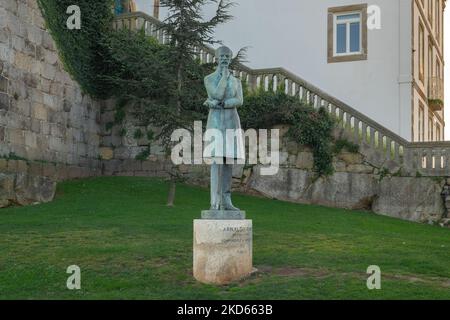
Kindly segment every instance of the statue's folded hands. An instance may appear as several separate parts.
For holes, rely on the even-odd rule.
[[[227,109],[231,109],[239,107],[243,105],[243,103],[242,99],[238,98],[232,98],[227,100],[226,100],[224,104],[224,108]]]
[[[207,99],[204,104],[206,106],[212,109],[221,109],[220,102],[221,104],[221,102],[215,99]]]

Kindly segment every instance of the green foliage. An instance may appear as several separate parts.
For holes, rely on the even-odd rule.
[[[150,155],[150,147],[148,147],[146,148],[137,155],[136,155],[135,159],[138,160],[143,161],[147,160],[147,159]]]
[[[136,129],[133,136],[134,138],[134,139],[138,140],[142,138],[144,135],[141,129]]]
[[[328,175],[332,174],[334,170],[332,165],[333,155],[331,146],[332,140],[332,132],[334,124],[333,120],[325,109],[321,108],[317,111],[311,108],[308,110],[306,108],[293,113],[292,116],[293,121],[289,133],[293,139],[303,145],[309,146],[313,150],[314,160],[314,165],[317,175]]]
[[[105,41],[112,32],[112,23],[113,15],[112,11],[113,5],[113,0],[37,0],[48,27],[57,45],[62,60],[66,69],[80,85],[85,92],[96,97],[103,97],[108,96],[111,92],[112,88],[109,83],[104,81],[103,76],[116,72],[116,65],[111,61],[109,48],[105,45]],[[69,15],[65,12],[70,5],[76,5],[80,7],[82,15],[82,24],[80,30],[69,30],[65,24]]]
[[[124,108],[119,108],[121,109],[117,109],[114,116],[114,120],[115,124],[119,124],[122,123],[126,116],[126,112]]]
[[[248,93],[245,99],[244,105],[240,111],[242,126],[245,128],[253,128],[257,129],[262,128],[268,129],[280,124],[286,124],[290,126],[288,135],[292,140],[309,147],[313,150],[314,158],[314,167],[317,175],[329,175],[333,173],[333,168],[332,164],[333,154],[331,146],[333,141],[332,134],[332,130],[334,126],[334,120],[325,109],[321,108],[317,110],[308,105],[304,104],[296,98],[285,94],[283,87],[280,87],[276,92],[260,90],[254,93]]]
[[[279,124],[291,124],[292,122],[291,116],[294,110],[300,109],[311,108],[302,104],[298,99],[285,94],[281,88],[275,92],[271,91],[265,91],[261,88],[257,91],[253,92],[244,90],[244,105],[239,110],[242,127],[246,129],[253,128],[257,129],[262,128],[267,129]]]
[[[105,127],[106,131],[107,131],[111,130],[114,126],[114,122],[107,122],[105,125]]]
[[[339,138],[341,139],[337,139],[334,144],[334,152],[335,154],[339,154],[344,149],[351,153],[358,153],[359,151],[359,145],[356,144],[347,140],[348,139]]]
[[[399,170],[392,174],[394,175],[391,176],[396,177],[402,177],[404,175],[403,168],[401,167],[398,169]]]
[[[152,130],[148,130],[147,133],[147,138],[149,142],[153,141],[155,136],[155,134]]]
[[[383,168],[380,169],[379,176],[379,181],[381,181],[386,177],[387,177],[391,174],[388,168],[383,167]]]
[[[110,58],[113,64],[119,66],[114,73],[104,74],[102,78],[114,88],[114,95],[118,101],[116,108],[118,110],[122,110],[129,106],[131,102],[142,99],[157,100],[165,96],[166,86],[166,65],[167,47],[159,44],[156,39],[146,36],[143,31],[133,32],[125,29],[111,33],[105,41],[105,44],[111,54]]]
[[[125,137],[127,133],[127,132],[126,128],[121,128],[119,132],[119,136],[121,137]]]
[[[428,99],[428,103],[431,105],[438,105],[443,106],[444,104],[444,102],[440,99]]]
[[[17,155],[13,152],[11,152],[7,155],[0,155],[0,158],[10,160],[20,160],[27,161],[29,160],[25,158]]]

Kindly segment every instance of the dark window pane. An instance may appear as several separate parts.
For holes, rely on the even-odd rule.
[[[338,54],[342,53],[346,53],[347,50],[346,49],[347,37],[346,24],[337,24],[337,28],[336,45],[336,51]]]
[[[350,26],[350,52],[359,52],[360,50],[360,23],[358,22],[356,23],[351,23]]]

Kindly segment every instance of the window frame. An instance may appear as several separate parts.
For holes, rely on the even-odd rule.
[[[359,5],[342,6],[338,7],[328,8],[328,63],[356,61],[367,60],[368,55],[367,34],[367,12],[368,4],[361,4]],[[346,53],[337,53],[337,16],[348,15],[349,14],[359,14],[360,16],[359,20],[360,26],[360,51],[355,53],[347,51]],[[350,45],[350,39],[347,39],[346,45],[348,50]],[[348,27],[347,36],[351,33]]]
[[[333,56],[336,57],[347,56],[351,55],[362,54],[362,13],[359,11],[354,11],[352,12],[346,12],[334,14],[333,17],[334,18],[333,25],[334,30],[333,33]],[[337,53],[337,28],[338,24],[346,24],[346,53]],[[351,48],[351,30],[350,25],[355,22],[359,22],[359,51],[352,52],[350,46]],[[339,20],[337,19],[341,16],[345,16],[348,15],[358,15],[358,18]]]
[[[428,119],[428,141],[434,141],[434,117],[432,113],[433,112],[429,112]]]
[[[442,140],[441,133],[441,128],[440,124],[436,122],[436,141],[440,141]]]
[[[419,102],[418,117],[418,142],[424,142],[425,140],[425,108],[423,103],[421,102]]]
[[[425,29],[424,25],[420,19],[419,22],[418,43],[418,55],[419,79],[422,83],[426,83],[424,82],[425,70]]]

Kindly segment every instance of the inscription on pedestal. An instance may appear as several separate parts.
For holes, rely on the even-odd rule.
[[[228,244],[229,243],[248,243],[252,241],[252,227],[226,227],[222,230],[225,234],[222,243]]]

